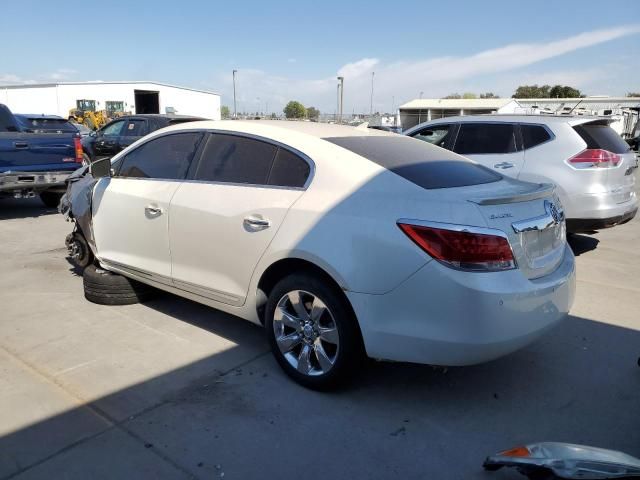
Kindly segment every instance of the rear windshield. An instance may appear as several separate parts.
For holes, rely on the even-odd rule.
[[[425,142],[404,136],[353,136],[351,137],[336,137],[324,138],[328,141],[353,152],[372,161],[377,164],[426,189],[433,189],[457,187],[489,183],[501,180],[502,176],[482,166],[473,163],[449,151],[430,145]]]
[[[603,149],[611,152],[620,154],[628,152],[630,148],[628,144],[610,127],[606,124],[602,123],[588,123],[580,125],[574,126],[574,129],[586,143],[588,149]]]
[[[61,119],[41,117],[33,117],[17,116],[18,120],[26,131],[37,133],[76,133],[77,129],[67,121],[61,118]]]

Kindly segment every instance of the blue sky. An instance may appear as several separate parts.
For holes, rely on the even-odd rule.
[[[425,97],[440,97],[453,92],[491,91],[507,97],[522,83],[560,83],[574,85],[586,93],[618,95],[640,90],[640,12],[637,0],[565,0],[529,2],[484,0],[447,2],[411,1],[394,2],[352,1],[157,1],[61,2],[23,0],[3,3],[0,25],[3,41],[0,84],[96,80],[153,80],[221,92],[224,104],[232,104],[231,70],[238,69],[237,86],[240,111],[280,110],[292,98],[330,113],[335,110],[335,76],[345,76],[345,111],[368,111],[372,70],[374,77],[374,110],[386,111],[423,93]]]

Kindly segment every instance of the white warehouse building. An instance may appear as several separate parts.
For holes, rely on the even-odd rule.
[[[0,102],[6,105],[15,113],[57,115],[65,118],[69,117],[69,111],[78,107],[78,100],[94,102],[96,111],[121,112],[128,114],[147,114],[168,113],[197,116],[214,120],[220,120],[220,96],[215,93],[154,82],[143,81],[113,82],[67,82],[44,84],[33,84],[9,86],[0,86]]]

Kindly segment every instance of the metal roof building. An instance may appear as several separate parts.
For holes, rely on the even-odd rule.
[[[399,111],[402,128],[406,129],[426,121],[453,116],[498,113],[528,113],[532,114],[541,113],[577,113],[599,115],[610,115],[623,109],[640,110],[640,98],[630,97],[586,97],[584,98],[547,98],[525,99],[503,98],[479,99],[416,99],[400,106]]]
[[[57,115],[67,118],[71,109],[77,108],[77,101],[86,100],[93,103],[97,111],[117,112],[137,114],[160,113],[173,113],[198,116],[215,120],[220,120],[220,96],[216,93],[149,81],[121,81],[105,82],[98,81],[94,82],[68,82],[6,86],[0,86],[0,103],[6,104],[14,113],[44,114]]]

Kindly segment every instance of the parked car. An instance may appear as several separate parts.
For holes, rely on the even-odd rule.
[[[407,130],[405,134],[461,154],[485,166],[520,180],[536,182],[554,182],[567,218],[567,227],[570,232],[581,232],[601,229],[628,222],[635,216],[638,206],[635,190],[635,170],[638,165],[635,155],[626,143],[609,125],[610,119],[579,116],[515,115],[482,115],[446,118],[424,123]]]
[[[0,104],[0,197],[33,197],[38,194],[45,205],[51,207],[57,206],[61,197],[65,190],[65,180],[82,163],[82,153],[79,135],[75,129],[60,117],[38,116],[37,122],[33,120],[34,116],[28,115],[14,116],[7,106]]]
[[[75,232],[90,249],[99,267],[89,265],[84,274],[86,299],[99,303],[132,303],[149,295],[148,285],[180,295],[265,326],[273,354],[286,373],[305,386],[324,389],[346,378],[357,369],[363,354],[380,359],[443,365],[469,365],[505,355],[533,341],[566,316],[573,301],[575,284],[574,256],[566,244],[564,215],[551,186],[513,180],[450,152],[404,136],[375,130],[306,122],[224,121],[182,124],[155,132],[108,160],[96,160],[86,174],[79,170],[70,181],[62,211],[78,222]]]
[[[82,139],[83,150],[86,156],[85,161],[92,161],[96,158],[103,157],[111,157],[141,138],[154,131],[169,126],[192,121],[204,120],[199,117],[176,115],[154,114],[146,114],[144,115],[132,115],[120,117],[110,122],[94,132],[90,133],[88,137]]]

